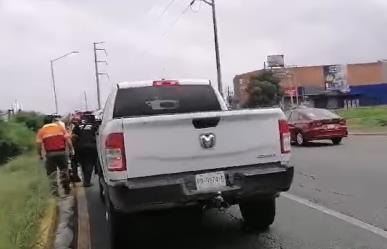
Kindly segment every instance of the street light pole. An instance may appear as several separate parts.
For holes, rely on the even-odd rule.
[[[219,48],[218,33],[217,26],[216,11],[215,0],[199,0],[201,1],[212,7],[212,13],[213,25],[214,35],[215,49],[216,61],[217,73],[218,89],[221,95],[223,96],[222,74],[221,71],[220,53]],[[191,3],[191,7],[195,2],[196,0],[193,0]]]
[[[51,69],[51,73],[52,81],[53,90],[55,105],[55,113],[58,113],[58,103],[57,98],[56,87],[54,73],[53,60],[50,60]]]
[[[54,59],[50,60],[51,71],[51,75],[52,81],[53,91],[55,103],[55,112],[58,113],[59,113],[58,101],[57,97],[56,86],[54,72],[54,62],[64,58],[70,55],[80,53],[77,51],[73,51],[68,53],[67,53],[62,56],[59,57]]]

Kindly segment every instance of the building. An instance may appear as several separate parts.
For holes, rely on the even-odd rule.
[[[273,71],[281,80],[281,85],[284,89],[286,94],[285,102],[296,101],[303,101],[308,100],[312,106],[326,108],[341,108],[355,105],[366,106],[387,104],[387,61],[376,61],[378,62],[341,65],[300,66],[294,66],[282,68],[268,69]],[[262,73],[264,69],[254,71],[234,76],[234,84],[235,98],[242,106],[247,100],[247,95],[245,90],[249,81],[252,76]]]

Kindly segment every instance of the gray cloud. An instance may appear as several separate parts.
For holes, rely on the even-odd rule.
[[[104,98],[114,82],[165,77],[187,77],[208,78],[215,81],[216,77],[210,9],[204,4],[194,6],[194,11],[189,10],[176,22],[190,0],[177,0],[162,17],[159,16],[170,0],[127,1],[123,0],[110,1],[94,0],[0,0],[0,53],[2,57],[0,64],[0,109],[6,109],[17,98],[26,109],[32,109],[48,112],[54,111],[49,65],[49,60],[72,50],[79,50],[81,54],[56,62],[55,67],[60,107],[62,112],[82,107],[82,91],[87,90],[91,105],[96,106],[95,81],[92,52],[92,41],[106,41],[105,45],[109,53],[109,66],[102,66],[111,76],[111,80],[101,79]],[[278,1],[266,0],[222,1],[218,0],[218,18],[224,82],[230,85],[235,74],[260,68],[267,54],[276,53],[285,53],[287,64],[306,65],[328,63],[346,63],[370,61],[387,58],[385,45],[387,41],[387,35],[384,31],[387,24],[385,16],[387,5],[384,0],[363,1],[359,0],[308,0]]]

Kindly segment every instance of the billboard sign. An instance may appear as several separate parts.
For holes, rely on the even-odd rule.
[[[325,86],[326,90],[332,91],[349,92],[350,90],[349,86],[347,82],[347,65],[329,65],[323,67],[324,78]]]
[[[284,90],[284,95],[286,96],[293,97],[297,95],[297,87],[293,86],[289,86],[291,87],[285,87]]]
[[[284,55],[271,55],[267,56],[267,66],[270,67],[284,67]]]

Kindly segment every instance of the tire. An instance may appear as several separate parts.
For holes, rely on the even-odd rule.
[[[107,204],[106,207],[106,218],[108,222],[109,233],[110,239],[110,249],[122,249],[127,247],[128,240],[127,242],[126,237],[127,236],[129,232],[127,229],[127,221],[126,223],[127,218],[124,214],[119,212],[115,210],[112,204],[108,198],[106,198],[105,203]]]
[[[342,138],[334,138],[333,137],[332,142],[334,145],[338,145],[342,142]]]
[[[101,202],[104,203],[105,203],[105,194],[104,185],[103,181],[104,181],[102,176],[100,176],[98,177],[99,193],[99,197]]]
[[[304,137],[302,133],[301,132],[297,132],[296,135],[296,143],[298,146],[302,146],[305,145],[306,142]]]
[[[241,212],[242,216],[247,227],[255,230],[262,231],[267,229],[274,221],[276,209],[276,202],[274,197],[271,198],[258,200],[252,200],[241,202],[239,205]]]
[[[186,209],[185,214],[185,219],[187,223],[191,229],[195,230],[201,226],[202,224],[203,211],[201,206],[199,207],[191,207]]]
[[[103,175],[100,163],[99,164],[99,159],[97,159],[95,168],[97,172],[96,174],[98,178],[99,192],[99,197],[101,201],[101,202],[105,204],[105,199],[106,201],[105,195],[105,191],[104,186],[107,184],[105,184]]]

